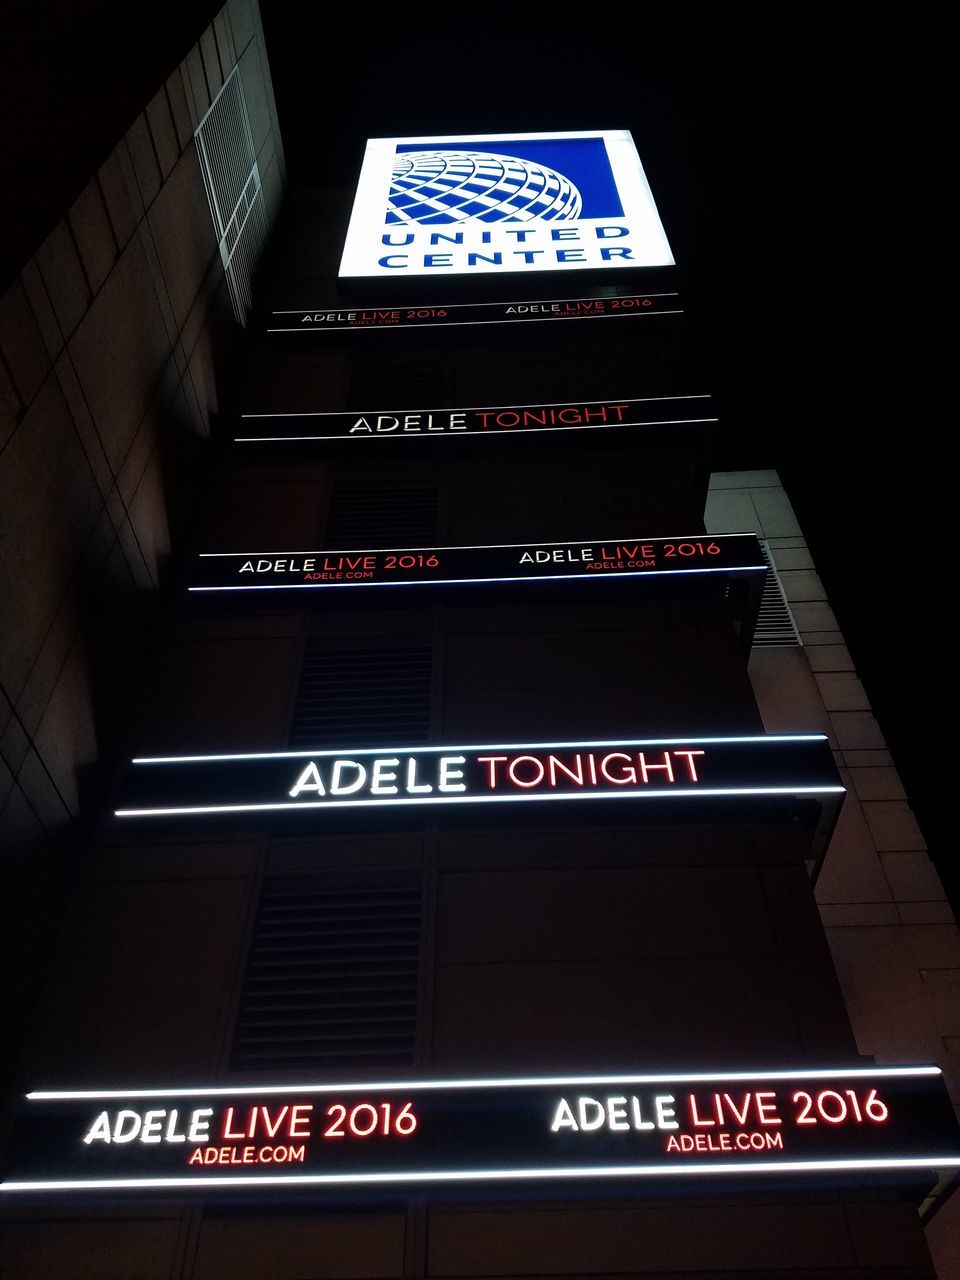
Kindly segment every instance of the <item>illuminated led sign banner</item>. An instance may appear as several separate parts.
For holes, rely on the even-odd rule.
[[[603,428],[713,424],[718,419],[710,414],[713,402],[708,394],[683,396],[630,398],[548,404],[486,406],[465,408],[379,411],[272,413],[248,413],[241,415],[241,426],[234,438],[236,443],[274,443],[292,441],[393,440],[495,436],[514,433],[563,432]]]
[[[338,332],[346,330],[373,330],[533,322],[659,315],[681,315],[683,311],[676,292],[666,292],[593,298],[571,298],[425,306],[385,307],[349,307],[315,310],[305,308],[274,310],[268,332]]]
[[[958,1129],[939,1069],[927,1066],[806,1070],[450,1080],[113,1091],[30,1093],[13,1129],[1,1191],[9,1194],[56,1191],[87,1192],[153,1188],[204,1193],[204,1189],[257,1187],[372,1188],[417,1184],[555,1183],[560,1180],[625,1180],[653,1187],[725,1177],[754,1183],[789,1174],[794,1179],[920,1172],[960,1167]]]
[[[695,535],[684,538],[634,538],[576,543],[267,553],[205,553],[198,556],[189,590],[193,592],[339,588],[352,586],[431,585],[641,577],[658,579],[668,575],[753,574],[761,580],[767,569],[755,534]]]
[[[131,761],[117,818],[151,818],[190,815],[401,806],[631,800],[691,801],[696,799],[777,796],[837,798],[844,793],[824,734],[466,746],[426,746],[169,757],[140,757]]]
[[[669,266],[674,260],[632,137],[627,130],[573,132],[484,134],[368,140],[339,270],[340,277],[455,275]]]

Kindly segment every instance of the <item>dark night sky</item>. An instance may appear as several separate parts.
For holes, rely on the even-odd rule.
[[[780,468],[861,674],[935,855],[958,903],[960,876],[950,867],[949,762],[937,730],[948,699],[949,504],[954,483],[947,457],[946,328],[942,320],[948,230],[957,224],[947,176],[951,111],[945,68],[950,34],[909,9],[897,27],[874,6],[637,5],[617,11],[579,8],[571,22],[512,7],[473,13],[459,23],[432,10],[397,10],[385,18],[289,0],[261,0],[291,180],[299,184],[356,172],[366,136],[437,132],[629,127],[635,136],[682,273],[682,289],[710,337],[708,379],[724,415],[717,467]],[[128,6],[121,26],[105,0],[78,7],[63,0],[12,0],[0,77],[10,177],[0,228],[5,283],[79,191],[154,87],[177,63],[219,6],[202,0],[169,0],[162,23]]]

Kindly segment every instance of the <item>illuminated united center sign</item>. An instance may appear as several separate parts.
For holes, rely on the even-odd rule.
[[[808,734],[466,746],[430,746],[135,758],[127,774],[117,818],[150,818],[189,815],[368,807],[629,800],[692,801],[705,798],[787,796],[837,799],[843,792],[825,735]]]
[[[631,398],[530,405],[507,405],[446,409],[407,409],[387,411],[246,413],[241,416],[241,427],[234,439],[238,442],[274,443],[286,441],[407,440],[438,438],[491,437],[516,433],[530,434],[633,427],[664,427],[715,423],[710,395],[703,394],[683,396]]]
[[[921,1066],[488,1079],[31,1093],[14,1126],[0,1192],[16,1193],[164,1188],[202,1193],[208,1188],[294,1186],[375,1188],[416,1184],[552,1184],[559,1180],[623,1180],[652,1186],[724,1178],[752,1182],[779,1176],[831,1178],[960,1168],[958,1130],[939,1067]]]
[[[340,277],[447,275],[665,266],[674,260],[631,134],[625,130],[554,133],[481,134],[368,140],[340,266]]]
[[[198,557],[189,591],[197,592],[293,589],[321,589],[363,586],[401,586],[619,578],[742,574],[762,578],[767,569],[755,534],[702,535],[676,538],[630,538],[574,543],[298,552],[204,553]]]

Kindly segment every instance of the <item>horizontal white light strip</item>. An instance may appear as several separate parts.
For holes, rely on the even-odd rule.
[[[470,304],[456,303],[443,303],[431,304],[434,309],[441,309],[466,306],[496,306],[543,305],[563,302],[598,301],[609,302],[632,298],[679,297],[678,291],[667,291],[655,293],[631,293],[604,298],[591,297],[506,301]],[[361,306],[343,306],[320,308],[303,307],[294,309],[274,309],[271,315],[300,314],[309,313],[323,315],[338,312],[358,313],[363,312],[417,310],[419,305],[392,306],[388,307],[377,304]]]
[[[656,425],[690,425],[719,422],[717,417],[703,417],[637,422],[619,422],[611,424],[600,423],[532,428],[528,427],[498,428],[490,430],[466,430],[463,435],[475,438],[494,438],[501,435],[521,433],[526,435],[547,432],[568,432],[582,430],[598,430],[637,427],[650,427]],[[315,436],[302,435],[298,436],[233,437],[235,443],[253,442],[380,439],[425,438],[430,432],[391,433],[353,435]],[[438,434],[451,437],[457,436],[459,432],[444,430]],[[289,415],[279,414],[266,416],[285,417]]]
[[[556,315],[528,316],[505,317],[488,320],[458,321],[449,321],[439,318],[433,321],[423,321],[413,324],[377,324],[332,325],[326,329],[321,322],[311,328],[297,327],[268,327],[266,333],[349,332],[366,328],[392,331],[405,328],[448,327],[461,327],[479,325],[509,323],[527,323],[557,319]],[[645,317],[684,314],[683,310],[679,308],[650,311],[636,310],[602,313],[588,313],[578,317],[591,319]]]
[[[654,1073],[650,1074],[571,1075],[531,1077],[464,1078],[334,1083],[287,1084],[266,1086],[255,1085],[107,1090],[35,1090],[25,1095],[28,1101],[55,1101],[173,1097],[202,1097],[297,1093],[327,1094],[348,1092],[483,1089],[501,1088],[630,1085],[647,1085],[749,1081],[911,1077],[941,1077],[942,1069],[935,1065],[914,1066],[780,1069],[776,1070]]]
[[[188,592],[271,590],[320,589],[343,587],[415,587],[445,585],[494,584],[500,582],[539,582],[586,579],[612,581],[635,577],[645,578],[702,573],[739,573],[766,570],[767,565],[747,565],[734,568],[715,567],[661,570],[603,572],[572,574],[551,574],[452,579],[430,578],[414,581],[368,581],[293,583],[214,586],[190,586]],[[285,553],[295,555],[301,553]]]
[[[909,1169],[928,1170],[960,1167],[960,1154],[912,1158],[847,1159],[717,1164],[692,1166],[663,1165],[563,1168],[436,1171],[326,1175],[239,1176],[234,1178],[191,1176],[166,1178],[61,1180],[0,1183],[0,1192],[54,1191],[81,1188],[109,1190],[140,1187],[171,1188],[186,1186],[204,1186],[349,1185],[488,1182],[492,1181],[598,1179],[669,1177],[696,1177],[720,1175],[771,1174]]]
[[[351,748],[253,753],[233,753],[163,757],[134,757],[132,764],[192,763],[210,761],[339,757],[349,751],[370,755],[389,753],[426,754],[473,751],[549,750],[630,746],[673,746],[685,744],[738,744],[782,742],[826,742],[827,735],[820,733],[802,734],[768,734],[736,736],[689,736],[671,738],[537,743],[509,743],[450,745],[389,746],[382,748]]]
[[[386,799],[339,800],[303,802],[127,809],[116,809],[113,815],[119,818],[156,816],[311,809],[338,807],[373,807],[442,804],[462,804],[593,800],[623,798],[705,798],[723,796],[737,796],[846,794],[846,787],[838,786],[775,787],[761,788],[721,788],[691,791],[630,791],[516,795],[395,797]]]
[[[548,409],[587,408],[594,405],[613,406],[621,403],[654,403],[712,398],[709,393],[696,393],[687,395],[635,397],[636,396],[611,397],[601,400],[588,401],[584,400],[547,403],[537,402],[522,404],[463,406],[410,409],[400,409],[395,413],[403,415],[430,413],[462,413],[469,412],[526,409]],[[244,413],[240,415],[242,419],[250,419],[280,417],[362,417],[370,415],[393,416],[389,410],[361,410],[314,411],[269,413]]]
[[[581,547],[589,547],[594,544],[613,543],[634,543],[641,546],[644,542],[685,542],[737,538],[757,538],[755,533],[747,531],[721,534],[700,533],[677,535],[648,535],[638,538],[596,538],[570,542],[544,542],[524,544],[466,544],[460,545],[368,548],[326,548],[303,551],[276,551],[200,553],[198,558],[303,556],[347,554],[352,555],[415,551],[430,551],[508,549],[559,549]]]

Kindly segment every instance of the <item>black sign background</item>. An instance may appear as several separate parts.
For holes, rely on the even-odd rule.
[[[710,395],[699,395],[556,403],[552,404],[429,409],[365,410],[342,412],[241,414],[241,425],[233,440],[237,443],[295,441],[376,439],[380,440],[477,437],[610,428],[715,423],[717,419],[709,414],[712,406]]]
[[[461,746],[300,751],[278,754],[137,759],[127,771],[116,813],[120,817],[178,816],[182,813],[360,807],[369,804],[406,806],[531,801],[668,798],[759,793],[826,794],[843,792],[827,740],[821,735],[717,740],[642,740],[586,744]],[[371,790],[374,761],[391,761],[397,793],[389,795]],[[358,764],[365,770],[366,782],[350,794],[331,795],[331,773],[337,761],[344,761],[340,782],[346,785],[359,776]],[[295,798],[290,795],[312,761],[320,774],[324,793],[305,786]],[[599,764],[608,753],[615,753],[606,771],[620,777],[631,766],[638,774],[637,784],[610,781]],[[581,785],[556,767],[551,781],[548,758],[551,754],[584,777]],[[453,760],[448,777],[464,790],[441,790],[441,760]],[[648,783],[639,782],[638,756],[642,751],[648,768]],[[526,757],[516,769],[520,784],[509,778],[510,760]],[[661,763],[668,752],[674,777],[671,783]],[[542,765],[542,781],[529,786]],[[483,757],[506,757],[492,763]]]
[[[329,587],[555,579],[582,576],[596,578],[732,571],[766,572],[763,557],[756,535],[694,535],[683,538],[628,538],[572,543],[549,543],[470,547],[450,547],[256,554],[205,554],[196,559],[189,590]],[[534,562],[522,563],[525,552]]]
[[[428,1180],[569,1176],[594,1170],[661,1181],[706,1167],[714,1176],[759,1165],[756,1176],[796,1162],[914,1160],[922,1168],[960,1164],[960,1135],[940,1072],[866,1068],[837,1074],[783,1073],[780,1079],[719,1074],[709,1079],[624,1077],[608,1082],[588,1077],[552,1082],[484,1081],[432,1089],[428,1082],[310,1086],[216,1094],[199,1089],[186,1096],[159,1095],[27,1101],[16,1122],[6,1160],[4,1190],[29,1190],[30,1182],[171,1179],[194,1187],[311,1177],[320,1182]],[[176,1108],[175,1131],[186,1133],[193,1108],[211,1108],[205,1120],[209,1142],[82,1141],[105,1111],[110,1128],[122,1109],[143,1118],[148,1110],[162,1113],[162,1127]],[[615,1099],[628,1118],[627,1128],[551,1131],[563,1099],[576,1115],[580,1096],[594,1100],[588,1115],[609,1114],[607,1099]],[[631,1114],[648,1121],[657,1116],[655,1096],[670,1097],[676,1128],[638,1128],[628,1121]],[[784,1145],[734,1147],[739,1134],[780,1134]],[[268,1137],[258,1116],[259,1132],[245,1136],[252,1108],[266,1107],[276,1133]],[[690,1094],[700,1120],[715,1116],[712,1099],[729,1095],[720,1123],[695,1126]],[[670,1137],[706,1135],[700,1149],[670,1150]],[[217,1162],[189,1164],[189,1155],[199,1147],[220,1148]],[[395,1132],[396,1118],[406,1105],[416,1120],[412,1133]],[[298,1134],[291,1134],[282,1107],[300,1106]],[[302,1148],[302,1157],[274,1161],[275,1146]],[[357,1128],[379,1127],[363,1138],[350,1130],[352,1112],[359,1117]],[[837,1170],[812,1167],[809,1171],[835,1178]],[[755,1101],[759,1091],[767,1108],[762,1120]],[[727,1149],[718,1147],[723,1131],[731,1135]],[[264,1145],[270,1148],[271,1158],[259,1158]],[[331,1125],[342,1133],[324,1138]]]
[[[530,300],[435,306],[336,307],[312,311],[306,308],[273,310],[267,332],[275,333],[328,332],[432,327],[440,325],[468,325],[605,318],[628,316],[683,314],[676,291],[594,298]]]

